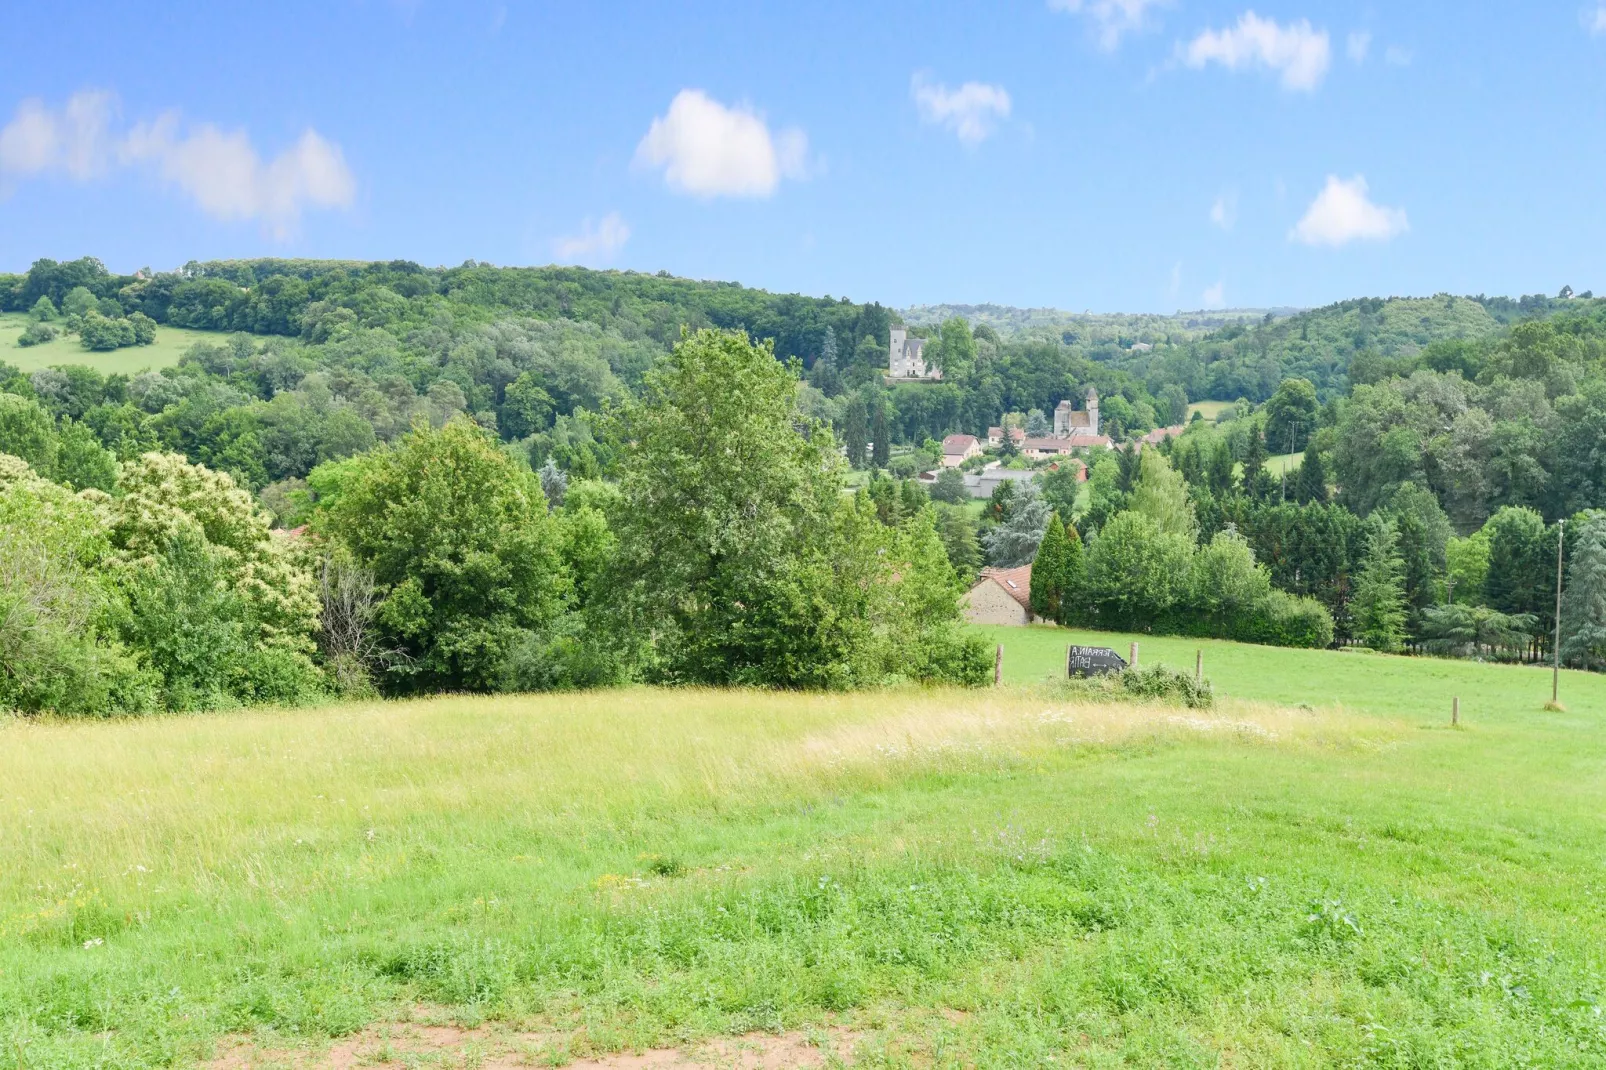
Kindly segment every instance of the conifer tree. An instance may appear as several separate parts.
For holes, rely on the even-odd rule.
[[[1065,531],[1065,543],[1061,552],[1059,616],[1055,619],[1061,624],[1072,624],[1084,620],[1087,588],[1087,570],[1084,544],[1076,528],[1067,524]]]
[[[874,403],[874,411],[871,434],[872,440],[872,463],[876,469],[885,469],[890,461],[890,442],[885,402],[878,396]]]
[[[862,394],[855,393],[849,402],[844,416],[843,439],[848,461],[853,468],[863,468],[866,463],[866,454],[869,441],[868,414]]]
[[[1057,512],[1052,514],[1038,547],[1032,567],[1029,603],[1034,616],[1047,620],[1059,620],[1062,595],[1064,558],[1066,550],[1066,538],[1063,527]]]
[[[1307,444],[1294,488],[1294,498],[1300,504],[1307,504],[1311,503],[1324,504],[1328,501],[1328,492],[1326,471],[1313,438]]]
[[[1269,478],[1265,470],[1267,455],[1266,447],[1258,426],[1251,426],[1242,468],[1241,481],[1242,490],[1245,496],[1258,500],[1265,496],[1265,486]]]
[[[1567,572],[1567,583],[1563,605],[1562,660],[1571,665],[1597,671],[1606,666],[1606,513],[1591,512],[1583,519]]]
[[[1356,579],[1350,607],[1355,623],[1355,633],[1367,647],[1384,652],[1396,652],[1401,648],[1404,637],[1406,614],[1404,583],[1404,565],[1398,550],[1398,534],[1394,522],[1378,517],[1368,537],[1366,557]]]

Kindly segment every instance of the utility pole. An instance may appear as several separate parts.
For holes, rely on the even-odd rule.
[[[1556,618],[1553,648],[1553,684],[1552,705],[1559,704],[1559,659],[1561,639],[1562,578],[1563,543],[1565,517],[1558,520],[1558,534],[1555,613]]]

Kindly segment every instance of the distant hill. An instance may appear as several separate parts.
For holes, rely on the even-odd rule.
[[[1203,310],[1171,314],[1139,313],[1078,313],[1055,308],[1021,308],[992,304],[949,304],[917,305],[901,310],[904,320],[914,326],[933,326],[956,315],[964,318],[973,326],[986,325],[1005,337],[1021,334],[1057,335],[1066,343],[1084,345],[1185,342],[1227,326],[1262,322],[1269,313],[1275,320],[1299,313],[1297,308]]]

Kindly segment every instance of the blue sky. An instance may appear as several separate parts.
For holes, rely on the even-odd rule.
[[[311,5],[16,5],[0,80],[0,270],[22,270],[36,257],[100,256],[114,270],[175,267],[190,259],[268,255],[613,266],[890,303],[991,302],[1109,311],[1321,303],[1359,295],[1605,290],[1606,8],[1597,0],[1526,5],[1046,0],[1008,4],[522,4],[492,0],[328,1]]]

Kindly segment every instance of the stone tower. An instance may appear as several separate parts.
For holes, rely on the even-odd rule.
[[[1085,397],[1088,431],[1089,435],[1099,435],[1099,398],[1095,387],[1090,385],[1087,389]]]

